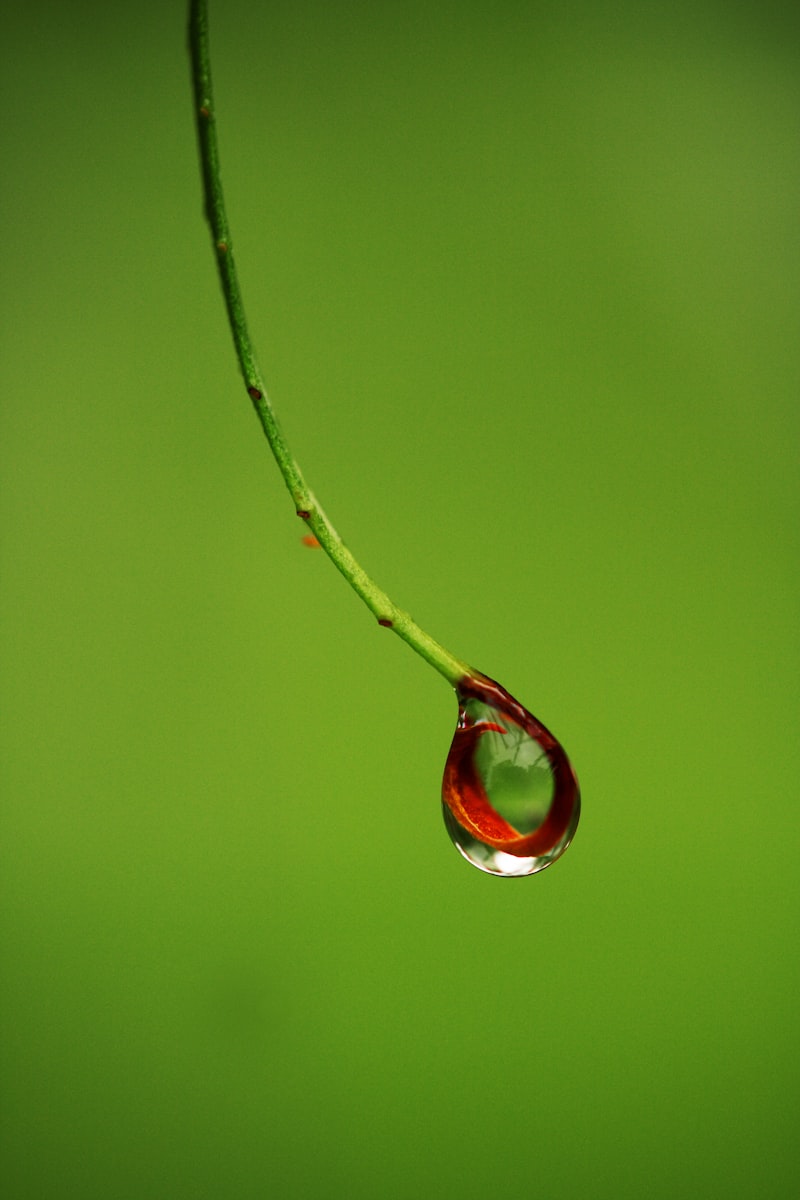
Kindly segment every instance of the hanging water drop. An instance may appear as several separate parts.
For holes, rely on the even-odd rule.
[[[460,709],[458,722],[445,767],[442,790],[444,822],[452,841],[465,859],[484,872],[505,877],[526,876],[543,870],[563,854],[575,834],[580,814],[580,795],[576,778],[563,747],[545,727],[496,682],[478,673],[463,678],[455,689]]]

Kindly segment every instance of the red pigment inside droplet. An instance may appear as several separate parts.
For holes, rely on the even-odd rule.
[[[467,836],[486,847],[520,858],[545,858],[552,862],[567,847],[577,824],[580,802],[578,783],[564,749],[553,735],[499,684],[484,675],[465,676],[456,687],[460,711],[459,721],[446,763],[443,782],[443,800],[455,820]],[[500,735],[496,745],[508,757],[503,741],[520,746],[527,738],[536,745],[529,750],[542,752],[538,758],[549,772],[551,792],[546,809],[535,828],[524,832],[498,811],[489,794],[485,764],[480,764],[480,740],[487,735]],[[470,714],[471,700],[484,707],[479,720]]]

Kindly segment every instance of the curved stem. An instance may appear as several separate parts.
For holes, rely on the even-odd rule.
[[[208,30],[207,0],[190,0],[189,40],[206,215],[209,223],[232,335],[244,383],[271,449],[294,503],[297,514],[304,520],[334,564],[382,625],[393,630],[454,686],[465,677],[474,674],[469,666],[456,658],[418,626],[408,613],[399,608],[369,577],[343,542],[307,484],[281,430],[268,395],[249,334],[235,264],[221,180],[211,77]]]

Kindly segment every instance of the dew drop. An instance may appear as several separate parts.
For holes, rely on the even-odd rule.
[[[576,778],[563,747],[541,723],[496,682],[478,673],[463,678],[455,689],[459,706],[458,722],[445,767],[442,789],[444,822],[454,844],[466,860],[484,872],[505,877],[527,876],[543,870],[563,854],[575,834],[580,814],[580,795]]]

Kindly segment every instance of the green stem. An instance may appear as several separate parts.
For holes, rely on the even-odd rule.
[[[246,388],[299,516],[304,520],[334,564],[382,625],[393,630],[455,687],[462,678],[475,674],[468,665],[455,657],[416,624],[409,614],[398,607],[369,577],[343,542],[307,484],[281,430],[267,392],[248,330],[235,264],[221,180],[210,67],[207,0],[190,0],[189,39],[205,204],[235,349]]]

